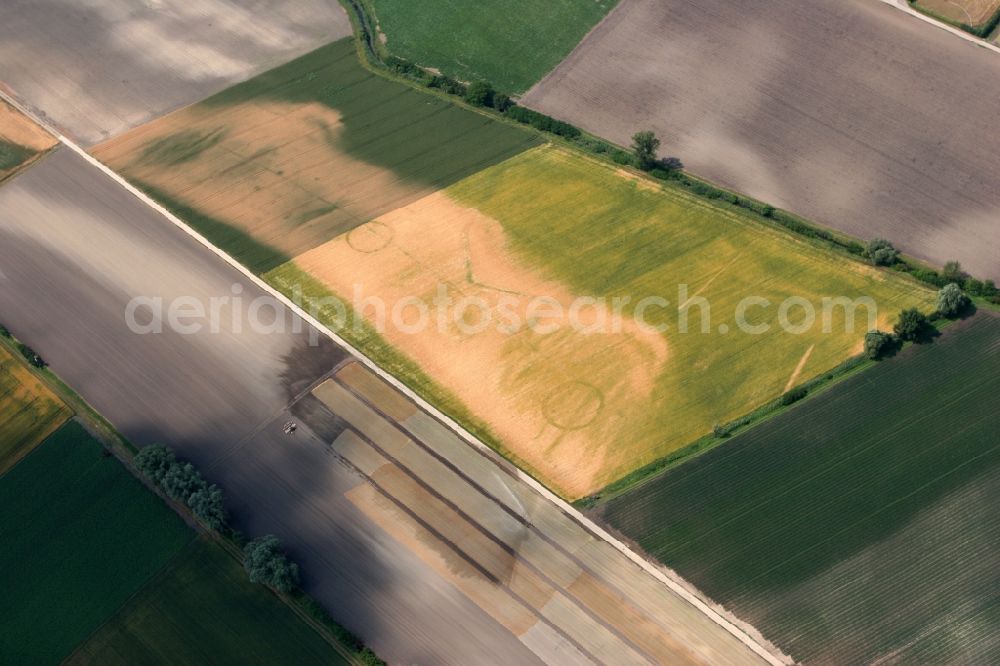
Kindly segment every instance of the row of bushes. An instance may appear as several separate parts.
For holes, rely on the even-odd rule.
[[[718,439],[726,438],[736,431],[783,407],[788,406],[803,399],[812,391],[821,385],[852,370],[864,362],[864,357],[856,356],[848,359],[836,367],[824,374],[816,377],[786,392],[777,398],[761,406],[749,413],[732,421],[714,426],[712,434]]]
[[[230,536],[243,546],[243,563],[250,581],[266,585],[278,591],[299,596],[299,602],[312,617],[327,627],[341,643],[352,649],[360,661],[367,666],[384,666],[384,662],[356,636],[334,621],[318,602],[299,593],[300,573],[298,565],[288,558],[276,536],[267,535],[246,542],[239,533],[230,531]],[[191,463],[179,461],[172,450],[162,445],[153,445],[142,449],[134,458],[135,467],[168,496],[183,503],[208,527],[221,533],[228,529],[223,491],[218,486],[208,483]]]
[[[360,662],[366,666],[385,666],[386,662],[379,657],[356,635],[337,623],[329,614],[323,606],[311,598],[306,597],[301,600],[302,607],[314,620],[327,627],[339,642],[354,651]]]
[[[395,56],[388,56],[385,61],[385,65],[397,74],[431,88],[461,97],[468,103],[478,107],[491,108],[514,121],[572,140],[581,136],[582,132],[574,126],[546,115],[518,105],[506,94],[496,91],[490,83],[483,81],[475,81],[468,85],[448,76],[430,73],[410,62]]]
[[[167,447],[159,445],[143,448],[134,459],[134,464],[142,473],[171,498],[183,503],[206,525],[215,531],[220,531],[226,526],[226,516],[223,494],[220,488],[214,484],[209,485],[196,468],[189,462],[182,462],[177,460],[173,451]]]
[[[941,288],[954,283],[970,295],[982,297],[1000,304],[1000,291],[992,280],[981,281],[968,275],[963,271],[960,263],[956,261],[948,261],[941,272],[912,265],[904,261],[891,243],[884,239],[873,239],[864,249],[863,256],[876,266],[890,267],[896,270],[907,273],[928,284]]]
[[[27,345],[19,341],[15,341],[15,346],[19,352],[25,359],[32,366],[40,369],[46,367],[47,363],[37,352]],[[14,339],[10,331],[0,323],[0,337],[12,340]]]
[[[650,159],[660,143],[651,132],[637,132],[635,140],[646,134],[653,144],[653,150],[643,150],[642,144],[633,146],[633,153],[623,150],[601,139],[585,135],[575,126],[516,104],[505,94],[497,92],[488,82],[478,81],[468,85],[443,75],[432,75],[417,65],[396,56],[388,56],[383,64],[398,74],[427,86],[463,97],[468,103],[481,107],[492,108],[505,117],[566,139],[588,152],[609,156],[616,164],[641,168],[655,178],[676,183],[699,196],[728,203],[768,219],[798,235],[822,241],[855,256],[869,259],[872,263],[904,272],[925,283],[940,288],[952,282],[960,282],[968,293],[1000,302],[1000,294],[992,281],[980,281],[964,275],[959,279],[946,268],[943,273],[908,263],[886,240],[874,239],[867,247],[856,241],[841,237],[823,228],[819,228],[788,212],[770,205],[716,186],[685,173],[677,160]]]
[[[713,435],[717,438],[726,438],[740,428],[781,407],[788,406],[806,397],[810,391],[819,385],[858,366],[864,359],[879,360],[896,352],[904,341],[921,341],[933,335],[936,331],[933,326],[933,320],[938,317],[957,318],[968,312],[972,305],[971,301],[958,284],[952,283],[939,290],[936,311],[928,316],[914,307],[900,312],[892,333],[876,330],[866,333],[864,343],[864,356],[851,358],[826,374],[815,378],[786,392],[777,399],[734,421],[713,427]]]
[[[866,334],[864,342],[865,356],[872,360],[879,360],[894,353],[906,341],[918,342],[934,336],[937,332],[933,324],[934,320],[941,317],[953,319],[963,316],[972,308],[972,301],[957,283],[949,283],[939,290],[935,311],[928,315],[915,308],[906,309],[900,313],[892,333],[876,330],[870,331]]]
[[[213,530],[220,532],[226,529],[227,517],[222,489],[213,484],[209,485],[198,470],[189,462],[178,461],[172,449],[161,445],[153,445],[143,449],[134,457],[134,463],[139,471],[171,498],[185,504],[200,521]],[[244,565],[251,581],[267,585],[279,591],[288,593],[297,589],[299,582],[299,570],[297,564],[290,562],[281,549],[278,539],[271,534],[251,541],[244,545]]]

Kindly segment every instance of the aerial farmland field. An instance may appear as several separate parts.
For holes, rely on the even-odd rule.
[[[66,659],[66,664],[136,664],[141,663],[190,664],[221,663],[244,660],[256,663],[330,664],[335,665],[350,663],[270,592],[261,586],[250,583],[238,562],[205,537],[192,542],[114,616]]]
[[[30,372],[21,359],[15,358],[5,346],[0,346],[0,476],[63,423],[70,415],[70,410]]]
[[[102,448],[75,420],[55,432],[0,479],[0,528],[4,546],[0,551],[0,586],[4,591],[4,631],[0,633],[0,661],[7,663],[57,663],[99,626],[194,537],[194,533],[158,498],[146,490],[114,457],[102,456]]]
[[[341,40],[95,148],[94,154],[179,213],[213,241],[258,272],[269,270],[287,259],[389,211],[405,205],[539,142],[535,135],[374,75],[359,64],[353,40]]]
[[[1000,534],[1000,322],[996,313],[983,313],[948,328],[936,342],[910,348],[719,447],[617,497],[601,507],[605,520],[745,620],[752,623],[793,657],[807,663],[996,663],[1000,657],[1000,561],[996,547]]]
[[[988,22],[1000,9],[1000,0],[919,0],[914,4],[918,8],[958,24],[962,24],[974,28],[979,28]]]
[[[488,325],[470,334],[459,329],[457,317],[471,314],[456,308],[450,323],[409,330],[415,321],[404,320],[381,327],[381,338],[366,330],[355,342],[378,355],[387,344],[417,363],[416,373],[401,363],[392,369],[411,385],[428,391],[428,381],[457,396],[510,455],[566,496],[577,498],[685,445],[857,353],[868,324],[864,309],[849,323],[842,307],[830,310],[830,333],[822,333],[818,318],[810,331],[789,332],[777,326],[778,303],[792,296],[814,303],[818,313],[823,297],[871,297],[877,304],[876,323],[884,329],[902,307],[931,305],[932,293],[910,280],[831,253],[751,219],[737,209],[724,208],[555,147],[539,147],[480,172],[301,255],[266,277],[288,292],[305,283],[303,271],[342,299],[350,299],[354,289],[393,305],[415,299],[429,308],[442,287],[455,299],[476,298],[498,313],[502,298],[517,296],[516,314],[527,323],[531,298],[552,299],[568,312],[577,297],[604,299],[588,307],[584,316],[592,325],[612,315],[614,297],[626,298],[621,327],[590,333],[563,324],[553,332]],[[752,320],[770,329],[761,335],[736,330],[737,303],[749,295],[769,300]],[[645,297],[664,298],[672,304],[642,311],[649,325],[667,324],[665,333],[641,325],[638,308]],[[682,333],[677,307],[688,306],[689,332]],[[363,315],[377,325],[377,312],[365,311]],[[691,302],[710,301],[707,311]],[[471,312],[473,325],[483,315]],[[711,320],[704,332],[703,314]],[[789,315],[797,324],[804,315]]]
[[[0,183],[41,154],[53,147],[57,143],[53,137],[4,101],[0,100]]]
[[[326,0],[160,0],[136,3],[129,0],[47,0],[39,2],[15,0],[4,4],[4,19],[0,24],[0,80],[5,90],[46,118],[64,134],[84,145],[92,145],[316,48],[351,33],[349,18],[339,3]]]
[[[562,0],[557,3],[541,3],[528,0],[484,0],[476,3],[459,0],[433,0],[416,3],[405,0],[364,0],[372,9],[380,33],[379,37],[391,53],[463,80],[487,80],[508,93],[522,93],[560,62],[595,24],[616,4],[617,0]]]
[[[880,1],[764,0],[745,5],[724,0],[623,0],[568,58],[523,97],[523,104],[626,146],[635,131],[654,129],[664,142],[662,152],[679,159],[694,173],[863,240],[885,237],[906,253],[940,266],[953,259],[981,279],[1000,280],[1000,228],[995,222],[1000,203],[1000,133],[993,130],[1000,91],[1000,57]]]

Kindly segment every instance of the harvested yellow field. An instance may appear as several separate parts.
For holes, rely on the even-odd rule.
[[[69,409],[46,387],[32,374],[20,359],[15,358],[5,347],[0,346],[0,474],[4,473],[63,423],[70,415]]]
[[[842,257],[684,193],[663,190],[558,149],[547,147],[525,153],[397,210],[297,257],[277,281],[286,282],[295,267],[309,273],[363,316],[387,342],[412,360],[446,391],[457,396],[514,457],[567,497],[578,498],[691,442],[857,353],[869,322],[865,308],[852,323],[843,307],[821,312],[823,298],[871,298],[877,304],[876,325],[885,329],[902,307],[932,305],[933,293],[908,279]],[[753,334],[737,326],[738,308],[746,297],[760,299],[745,314]],[[804,330],[801,300],[816,307],[815,325]],[[779,304],[794,299],[783,313],[792,332],[779,325]],[[690,331],[681,333],[679,305],[688,316]],[[640,306],[652,296],[672,305]],[[702,331],[703,309],[712,322]],[[552,307],[533,310],[542,298]],[[402,377],[419,387],[421,379]]]
[[[36,152],[42,152],[55,146],[57,142],[54,137],[4,101],[0,100],[0,140],[19,145]]]

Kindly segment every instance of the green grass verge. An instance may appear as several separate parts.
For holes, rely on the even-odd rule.
[[[995,434],[1000,431],[1000,347],[1000,317],[987,312],[949,327],[939,341],[907,348],[897,357],[842,382],[817,397],[738,436],[728,442],[603,504],[603,516],[610,524],[762,632],[792,656],[807,662],[868,663],[888,654],[913,663],[991,663],[1000,658],[1000,612],[995,602],[1000,576],[992,554],[1000,534],[1000,446]]]
[[[530,0],[483,0],[476,2],[461,0],[424,0],[420,2],[405,0],[363,0],[363,4],[383,35],[385,48],[390,52],[424,66],[436,68],[446,74],[465,80],[481,79],[491,81],[501,89],[513,93],[524,92],[562,61],[591,29],[615,6],[617,0],[558,0],[555,4]],[[379,36],[376,43],[383,43]]]
[[[74,420],[57,431],[0,479],[0,530],[3,546],[0,550],[0,588],[3,592],[3,629],[0,633],[0,663],[57,663],[101,624],[194,537],[194,533],[154,495],[148,492],[115,458],[102,455],[102,447]]]
[[[281,252],[257,240],[247,232],[207,215],[186,204],[165,191],[136,179],[131,179],[132,184],[159,203],[185,222],[214,245],[223,249],[235,259],[255,273],[264,273],[287,262],[290,258]]]
[[[204,537],[191,544],[133,599],[77,650],[69,660],[68,664],[180,664],[233,663],[344,664],[351,663],[307,625],[286,605],[264,587],[250,583],[239,563],[218,546]]]

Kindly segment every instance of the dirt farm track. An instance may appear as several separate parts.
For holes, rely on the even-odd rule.
[[[624,0],[562,64],[524,97],[525,104],[626,145],[635,131],[652,127],[663,137],[665,154],[678,157],[694,172],[863,239],[884,236],[913,255],[941,264],[954,258],[978,277],[1000,279],[1000,138],[996,112],[1000,105],[1000,57],[882,3],[866,0],[763,0],[749,4],[720,0]]]

